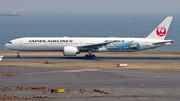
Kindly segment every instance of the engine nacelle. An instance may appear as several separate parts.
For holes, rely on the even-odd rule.
[[[63,52],[64,56],[76,56],[77,53],[78,55],[79,51],[76,47],[69,46],[68,46],[64,47],[64,48]]]

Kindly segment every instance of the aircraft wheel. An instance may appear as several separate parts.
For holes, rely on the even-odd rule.
[[[90,57],[95,58],[96,58],[96,56],[94,54]]]
[[[91,59],[92,57],[92,55],[88,55],[88,58]]]
[[[88,58],[88,54],[87,55],[86,53],[85,58]]]
[[[20,58],[20,55],[17,55],[17,58]]]

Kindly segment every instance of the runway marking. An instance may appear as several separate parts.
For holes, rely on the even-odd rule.
[[[4,56],[0,56],[0,60],[1,62]]]
[[[44,74],[53,73],[64,72],[68,72],[66,73],[70,72],[68,73],[81,72],[86,72],[93,71],[97,71],[99,69],[81,69],[77,70],[66,70],[52,71],[42,72],[38,72],[26,73],[22,73],[26,75],[39,74]]]
[[[99,69],[81,69],[79,70],[64,70],[61,72],[84,72],[93,71],[97,71]]]

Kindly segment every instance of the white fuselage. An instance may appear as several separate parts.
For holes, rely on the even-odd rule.
[[[19,51],[63,51],[64,47],[68,46],[79,47],[80,52],[87,50],[88,47],[83,48],[85,47],[82,46],[86,46],[100,43],[114,41],[114,42],[108,44],[98,48],[99,49],[95,51],[117,51],[121,52],[128,51],[139,51],[143,50],[152,49],[158,47],[165,46],[163,45],[167,45],[170,43],[160,44],[155,45],[152,43],[161,42],[162,40],[155,39],[139,38],[120,38],[116,37],[102,38],[93,37],[89,38],[83,37],[27,37],[28,38],[20,38],[9,41],[12,43],[7,43],[5,46],[10,49],[12,50]],[[134,43],[138,43],[139,46],[136,49],[136,46],[133,46]],[[130,44],[130,46],[128,46],[124,44],[125,42]],[[116,43],[121,44],[118,48],[116,44]],[[132,45],[131,44],[132,41]],[[90,46],[89,48],[91,48]]]

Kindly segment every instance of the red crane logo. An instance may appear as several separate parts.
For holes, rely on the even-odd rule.
[[[163,26],[159,26],[158,28],[157,26],[156,33],[158,36],[164,36],[166,33],[166,28]]]

